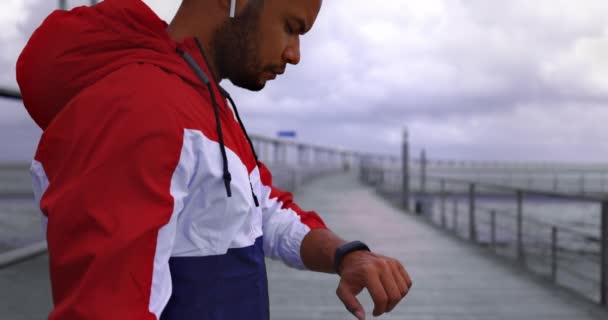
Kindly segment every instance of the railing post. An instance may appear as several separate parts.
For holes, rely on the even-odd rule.
[[[282,145],[281,150],[281,163],[284,165],[288,165],[289,161],[288,160],[288,155],[289,147],[290,145],[285,143],[285,144]]]
[[[274,141],[273,144],[273,164],[275,164],[275,165],[279,163],[280,156],[279,143],[278,141]]]
[[[330,168],[331,166],[334,170],[340,167],[340,157],[338,157],[338,152],[335,150],[331,152],[331,163]]]
[[[410,182],[409,161],[409,151],[408,132],[406,128],[403,135],[402,158],[402,205],[405,210],[410,211],[410,185],[409,180]]]
[[[456,199],[454,199],[453,202],[453,224],[452,222],[454,232],[458,235],[458,211],[459,213],[458,207],[458,203]]]
[[[554,283],[558,282],[557,281],[557,273],[558,259],[557,255],[558,251],[558,230],[556,226],[552,226],[551,239],[551,278]]]
[[[600,301],[602,306],[608,306],[608,200],[602,202],[601,207],[601,263],[600,268],[601,272],[600,281],[600,287],[601,291],[600,296]]]
[[[363,159],[364,167],[363,165],[364,170],[363,173],[364,171],[365,182],[369,185],[371,182],[371,167],[370,162],[368,156],[365,156],[361,159]]]
[[[421,160],[420,167],[421,165],[420,172],[420,193],[424,196],[426,193],[427,170],[427,164],[426,151],[423,149],[421,152]]]
[[[270,143],[266,142],[263,142],[262,145],[262,157],[263,161],[270,161],[270,154],[269,150],[270,146]]]
[[[297,173],[295,168],[291,168],[289,169],[290,175],[290,182],[291,188],[290,192],[294,192],[297,187]]]
[[[350,169],[352,165],[349,160],[348,154],[346,152],[342,152],[341,156],[342,166],[344,172],[348,172]]]
[[[385,179],[385,165],[383,159],[379,159],[378,170],[378,186],[381,187],[384,185]]]
[[[304,145],[299,145],[298,144],[297,149],[298,164],[303,167],[305,164],[305,149]]]
[[[442,228],[446,228],[446,211],[445,213],[446,207],[446,198],[445,181],[443,178],[440,183],[440,204],[441,224]]]
[[[254,151],[255,149],[258,156],[259,157],[261,157],[261,153],[260,142],[256,139],[252,137],[251,136],[252,145],[253,143]],[[260,158],[259,158],[260,160],[262,159]]]
[[[520,189],[517,192],[517,218],[516,216],[517,222],[517,257],[519,261],[523,263],[524,261],[523,235],[523,193]]]
[[[470,240],[476,243],[477,241],[476,215],[476,208],[475,204],[476,196],[476,186],[473,182],[469,186],[469,236]]]
[[[553,191],[557,192],[558,191],[559,183],[558,177],[556,173],[554,176],[553,185]]]
[[[493,210],[491,212],[491,247],[494,252],[496,252],[496,212],[497,211]]]

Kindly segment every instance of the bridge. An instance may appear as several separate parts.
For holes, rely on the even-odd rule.
[[[608,319],[608,164],[554,163],[550,162],[524,163],[433,158],[423,151],[416,157],[411,156],[409,135],[405,132],[401,149],[391,154],[374,154],[263,136],[252,136],[259,157],[273,172],[277,187],[295,192],[296,201],[304,208],[316,210],[333,230],[347,239],[365,240],[374,251],[400,258],[413,278],[414,286],[404,301],[383,319]],[[47,251],[38,208],[34,205],[27,163],[0,164],[0,319],[45,319],[52,308]],[[337,276],[292,270],[275,261],[267,261],[268,267],[272,319],[351,319],[336,296]],[[0,98],[21,100],[19,91],[0,88]],[[360,297],[371,319],[372,301],[364,291]],[[66,8],[70,1],[59,0],[59,7]]]
[[[415,281],[412,290],[399,307],[383,318],[390,319],[606,319],[608,315],[606,303],[606,225],[607,199],[601,196],[603,190],[586,193],[524,188],[495,181],[438,176],[440,186],[435,190],[424,185],[437,171],[429,169],[420,170],[421,159],[395,161],[395,157],[361,153],[283,139],[255,136],[253,140],[260,157],[273,170],[278,186],[295,192],[297,202],[305,208],[317,210],[333,230],[348,239],[366,240],[374,250],[401,259]],[[0,168],[0,247],[0,315],[7,319],[37,319],[46,317],[52,308],[46,248],[37,210],[33,204],[26,164],[12,164]],[[337,276],[291,270],[278,262],[268,261],[272,319],[346,319],[350,317],[335,295]],[[587,218],[588,225],[567,225],[548,223],[530,214],[538,203],[554,197],[551,207],[585,208],[570,203],[596,203],[599,207],[596,222]],[[369,314],[373,308],[370,297],[364,292],[360,297]],[[407,140],[404,140],[403,159],[407,159]],[[400,170],[394,165],[400,162],[404,165]],[[475,163],[463,163],[467,167],[474,167]],[[580,215],[594,215],[582,211]],[[512,200],[514,207],[506,206]],[[596,232],[584,228],[591,226]]]

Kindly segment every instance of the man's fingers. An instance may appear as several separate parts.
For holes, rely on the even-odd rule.
[[[400,273],[401,273],[406,281],[409,290],[412,287],[413,283],[410,276],[404,267],[401,263],[398,263]]]
[[[345,306],[352,314],[356,316],[358,320],[365,320],[365,312],[363,307],[356,297],[356,296],[362,289],[350,291],[352,290],[344,281],[340,281],[340,283],[337,289],[336,293]]]
[[[368,278],[367,289],[374,303],[374,308],[373,315],[378,316],[386,312],[388,304],[388,297],[383,285],[379,277],[380,276],[373,276],[373,275]]]
[[[408,293],[409,289],[408,283],[407,282],[404,276],[401,272],[399,267],[400,263],[398,261],[394,261],[394,262],[391,266],[392,273],[398,287],[402,298]]]
[[[358,319],[363,319],[365,315],[362,307],[356,297],[364,287],[367,289],[374,303],[373,315],[378,316],[391,311],[408,293],[412,285],[412,281],[409,275],[403,266],[398,260],[388,257],[371,253],[371,254],[359,256],[360,260],[358,264],[351,264],[348,272],[344,272],[339,286],[337,290],[337,294],[349,311],[356,315]]]
[[[385,312],[390,312],[399,302],[402,298],[401,292],[398,286],[398,279],[394,277],[392,267],[388,261],[380,274],[380,279],[385,290],[388,299],[387,300],[386,308]]]

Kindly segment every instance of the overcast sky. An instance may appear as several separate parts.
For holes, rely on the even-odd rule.
[[[606,21],[608,0],[510,0],[498,1],[476,0],[326,0],[316,24],[311,32],[302,38],[302,63],[288,68],[286,74],[270,84],[258,94],[227,86],[235,97],[249,131],[272,136],[279,130],[297,130],[299,140],[375,152],[398,154],[403,128],[409,128],[414,154],[424,147],[432,158],[606,162],[608,144],[608,59],[608,25]],[[14,77],[14,63],[31,32],[54,7],[55,0],[2,0],[0,7],[0,86],[16,88]],[[29,159],[34,151],[39,133],[20,104],[0,101],[0,160]],[[177,8],[179,0],[145,0],[164,20],[169,21]],[[89,1],[71,1],[73,5]]]

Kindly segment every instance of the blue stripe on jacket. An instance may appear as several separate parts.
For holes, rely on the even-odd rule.
[[[263,248],[263,237],[259,237],[252,246],[230,250],[224,255],[196,257],[173,257],[169,260],[173,289],[171,297],[161,316],[161,320],[238,320],[242,319],[253,320],[269,320],[268,288]]]

